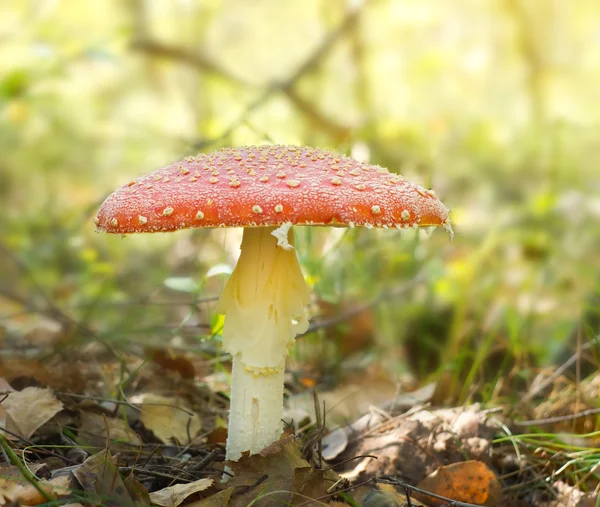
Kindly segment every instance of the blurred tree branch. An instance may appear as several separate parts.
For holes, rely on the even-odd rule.
[[[294,86],[289,87],[281,90],[295,106],[312,124],[323,130],[327,131],[330,135],[336,139],[343,139],[349,136],[351,131],[350,127],[337,122],[329,118],[321,112],[311,103],[300,95]]]
[[[544,126],[546,119],[546,94],[547,64],[540,42],[536,36],[536,27],[540,24],[542,15],[541,10],[536,8],[535,18],[528,10],[522,0],[505,0],[506,9],[516,27],[518,44],[527,74],[527,89],[530,108],[531,119],[535,127]]]
[[[283,93],[312,124],[338,140],[345,138],[350,134],[352,128],[327,117],[297,91],[297,84],[302,78],[310,73],[324,60],[339,39],[354,28],[363,8],[370,0],[365,0],[361,2],[356,2],[347,8],[344,18],[336,29],[332,30],[314,50],[286,80],[269,84],[254,100],[250,102],[236,120],[217,137],[212,139],[203,139],[192,141],[193,149],[200,149],[219,143],[231,135],[234,130],[247,121],[250,115],[266,103],[277,93]],[[143,21],[145,16],[137,16],[136,28],[138,35],[132,44],[132,49],[157,57],[171,59],[190,66],[198,71],[213,74],[224,78],[237,85],[248,87],[253,86],[239,77],[234,75],[200,52],[192,51],[187,48],[169,44],[157,40],[150,35]],[[139,0],[135,2],[135,9],[143,8]]]
[[[213,61],[207,56],[197,51],[193,51],[187,48],[169,44],[160,41],[149,36],[144,36],[133,40],[130,46],[132,50],[141,52],[157,58],[163,58],[177,61],[188,65],[200,71],[220,76],[236,84],[249,87],[252,84],[246,82],[239,77],[231,73]]]

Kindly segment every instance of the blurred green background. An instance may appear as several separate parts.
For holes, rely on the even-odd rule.
[[[486,400],[503,394],[499,380],[529,381],[537,368],[555,362],[598,334],[600,326],[593,316],[600,279],[600,15],[597,0],[302,0],[141,0],[89,2],[78,0],[2,0],[0,14],[0,360],[86,352],[94,345],[111,354],[143,354],[148,345],[195,353],[213,367],[221,320],[213,314],[212,296],[218,295],[237,256],[241,231],[201,230],[123,238],[95,234],[92,219],[100,203],[117,185],[188,155],[234,145],[271,143],[304,144],[333,149],[384,166],[434,190],[451,210],[456,236],[452,244],[441,230],[430,235],[370,230],[297,229],[298,252],[315,297],[314,321],[349,317],[299,340],[293,369],[307,370],[318,384],[331,372],[374,367],[396,378],[450,377],[443,399],[463,401],[474,394]],[[597,364],[593,346],[586,358],[594,369]]]

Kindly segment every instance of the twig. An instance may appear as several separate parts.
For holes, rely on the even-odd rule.
[[[143,406],[156,406],[167,407],[182,411],[189,416],[193,416],[195,412],[192,412],[179,406],[167,403],[160,403],[132,402],[127,399],[121,400],[100,397],[87,395],[82,395],[58,391],[55,391],[55,394],[80,399],[98,401],[120,405],[125,405],[135,410],[143,411]]]
[[[312,104],[306,99],[299,94],[294,85],[292,85],[281,90],[301,113],[306,117],[314,124],[318,126],[323,130],[327,130],[333,138],[342,139],[348,137],[351,129],[346,125],[337,122],[328,117],[321,112]]]
[[[430,492],[409,484],[403,481],[391,477],[387,477],[377,477],[372,480],[376,483],[381,483],[401,487],[406,491],[410,490],[445,502],[448,506],[459,507],[485,507],[479,504],[473,504],[459,501]]]
[[[600,414],[600,408],[594,408],[581,411],[577,413],[568,415],[537,419],[537,420],[514,421],[514,425],[518,426],[545,425],[576,420],[576,419],[580,418]]]
[[[308,58],[283,82],[275,83],[268,88],[256,99],[248,105],[246,109],[221,135],[214,139],[195,143],[193,148],[200,149],[208,145],[215,144],[228,137],[237,127],[245,122],[250,114],[269,100],[274,95],[278,92],[284,92],[294,86],[297,81],[306,74],[315,68],[318,64],[329,52],[333,47],[336,41],[353,25],[361,11],[361,4],[356,8],[349,10],[346,16],[337,29],[331,32]]]
[[[582,352],[588,350],[600,342],[600,335],[582,345],[579,350],[553,372],[550,376],[522,398],[522,404],[530,401],[539,393],[552,383],[566,371],[573,364],[580,358]]]
[[[215,448],[197,463],[196,463],[190,468],[196,471],[201,471],[213,462],[220,455],[222,455],[222,448]]]
[[[250,485],[239,487],[234,493],[235,496],[246,493],[250,491],[258,486],[270,477],[266,474],[264,474],[254,483]]]
[[[363,7],[369,0],[357,3],[356,7],[348,10],[345,17],[337,28],[328,34],[321,43],[297,68],[289,77],[282,81],[273,83],[263,90],[225,130],[215,138],[196,141],[192,143],[194,149],[199,150],[211,145],[216,144],[229,137],[236,128],[247,121],[250,114],[263,105],[273,96],[278,93],[284,93],[296,107],[315,123],[332,132],[335,137],[345,137],[350,129],[327,118],[311,104],[300,96],[294,88],[297,82],[316,67],[326,56],[331,50],[339,38],[349,30],[355,23]],[[154,40],[142,28],[141,35],[132,44],[133,49],[146,52],[161,57],[176,60],[202,71],[212,73],[225,78],[238,85],[251,86],[239,77],[227,71],[204,54]]]
[[[321,469],[321,472],[326,472],[334,468],[347,463],[358,459],[362,459],[369,458],[377,460],[378,456],[367,454],[363,455],[356,455],[341,461],[336,461],[336,463],[329,466],[325,468]]]
[[[148,36],[144,35],[133,40],[130,46],[133,50],[143,52],[161,58],[176,60],[189,65],[202,71],[215,74],[225,78],[235,83],[246,86],[250,86],[250,84],[221,67],[207,56],[197,51],[192,51],[186,48],[177,46],[162,42]]]
[[[411,495],[411,491],[408,487],[404,486],[403,488],[404,490],[407,503],[407,505],[408,507],[412,507]]]
[[[182,472],[188,473],[186,471],[178,468],[174,469],[179,473],[176,475],[157,471],[153,469],[147,468],[141,468],[137,466],[120,466],[118,468],[119,472],[123,474],[132,472],[145,475],[152,477],[173,480],[179,480],[191,482],[195,481],[195,477],[190,474],[190,478],[182,478],[179,474]]]
[[[345,488],[335,491],[323,496],[313,499],[318,501],[325,500],[333,497],[359,488],[365,485],[370,484],[374,481],[372,479],[368,479],[364,481],[359,483],[353,484]],[[299,504],[302,505],[308,505],[306,504]]]

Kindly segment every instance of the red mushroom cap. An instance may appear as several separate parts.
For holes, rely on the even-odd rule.
[[[98,228],[110,233],[166,232],[185,228],[214,227],[279,226],[285,223],[297,225],[323,225],[409,228],[414,227],[443,226],[450,228],[449,211],[432,192],[381,167],[368,164],[322,149],[292,146],[252,146],[225,149],[212,153],[191,157],[131,181],[115,191],[103,203],[95,220]]]

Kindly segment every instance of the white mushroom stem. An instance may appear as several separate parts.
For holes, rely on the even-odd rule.
[[[288,248],[279,247],[282,229],[259,227],[244,229],[239,261],[225,287],[216,311],[226,315],[223,333],[223,348],[233,356],[233,363],[229,423],[226,458],[230,460],[238,460],[243,452],[257,453],[279,438],[282,432],[283,396],[283,378],[286,358],[297,334],[306,331],[309,325],[304,311],[309,301],[309,290],[303,277],[293,245],[293,234],[286,231]]]

